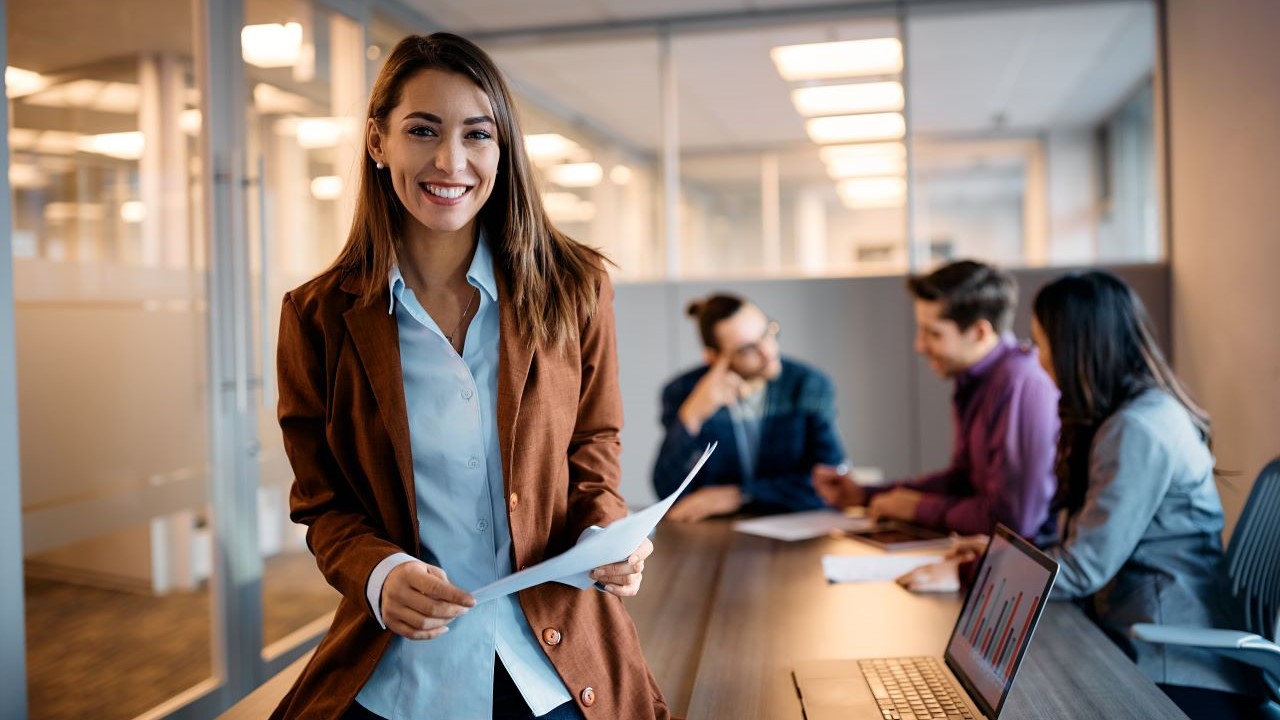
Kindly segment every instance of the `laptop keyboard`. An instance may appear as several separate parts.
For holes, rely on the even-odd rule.
[[[973,720],[974,716],[966,707],[950,679],[933,657],[875,659],[858,661],[860,668],[886,720]]]

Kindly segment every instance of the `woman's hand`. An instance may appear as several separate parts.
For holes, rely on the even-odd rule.
[[[645,559],[653,553],[653,543],[646,538],[637,549],[624,561],[598,567],[590,573],[590,577],[605,591],[620,597],[627,597],[636,595],[641,585]]]
[[[990,541],[989,536],[981,534],[956,538],[945,558],[949,560],[956,560],[960,562],[975,560],[983,554]]]
[[[898,584],[913,592],[957,592],[962,589],[959,577],[959,567],[962,563],[975,561],[984,552],[989,542],[989,536],[978,534],[954,539],[951,547],[943,561],[923,566],[909,572],[896,579]]]
[[[429,640],[448,632],[448,623],[467,612],[476,603],[470,594],[449,583],[446,574],[441,568],[419,561],[410,561],[395,567],[388,575],[383,585],[381,597],[381,610],[384,623],[389,630],[408,639]]]
[[[961,587],[958,570],[959,560],[946,560],[917,568],[897,578],[895,582],[910,591],[919,593],[930,592],[958,592]]]

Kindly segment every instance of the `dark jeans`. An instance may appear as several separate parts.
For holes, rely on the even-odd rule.
[[[1263,702],[1259,699],[1234,693],[1194,687],[1159,684],[1160,689],[1192,720],[1248,720],[1265,717],[1262,713]]]
[[[493,684],[493,720],[534,720],[535,718],[502,663],[495,656],[495,664]],[[586,720],[574,702],[571,700],[540,716],[536,716],[538,720]],[[362,706],[358,702],[353,702],[341,720],[385,720]]]

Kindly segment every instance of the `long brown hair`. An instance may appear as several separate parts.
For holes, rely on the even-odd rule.
[[[1184,407],[1207,445],[1212,442],[1210,419],[1174,374],[1156,342],[1143,302],[1122,279],[1102,270],[1064,275],[1040,289],[1033,302],[1033,312],[1049,343],[1051,364],[1060,390],[1059,413],[1061,421],[1057,466],[1059,492],[1055,504],[1073,512],[1082,506],[1087,489],[1090,452],[1094,437],[1102,424],[1121,407],[1148,389],[1160,389],[1172,396]]]
[[[421,71],[434,69],[457,73],[475,82],[486,94],[493,108],[500,150],[498,174],[493,192],[481,210],[477,220],[487,231],[500,272],[507,275],[517,323],[530,343],[554,347],[577,337],[579,308],[588,318],[596,311],[597,283],[607,261],[601,253],[576,242],[555,228],[548,218],[536,188],[510,92],[504,78],[489,56],[472,42],[447,32],[424,36],[412,35],[401,40],[388,56],[373,86],[367,115],[385,131],[389,113],[399,104],[404,85]],[[362,143],[363,161],[353,222],[346,244],[331,269],[361,278],[363,304],[376,302],[386,288],[386,278],[396,260],[408,217],[386,172],[379,172]]]

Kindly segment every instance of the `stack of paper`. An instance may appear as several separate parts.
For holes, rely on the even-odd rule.
[[[675,492],[646,509],[623,518],[596,532],[586,535],[573,547],[563,553],[472,592],[478,605],[545,582],[555,581],[583,589],[591,587],[594,583],[589,574],[596,567],[624,560],[651,534],[659,521],[684,490],[718,445],[712,442]]]
[[[813,511],[784,514],[738,521],[734,525],[734,529],[741,532],[784,541],[794,541],[805,540],[824,536],[834,531],[846,531],[864,530],[874,526],[875,522],[867,517],[848,517],[835,510],[819,510]]]
[[[848,556],[826,555],[822,558],[824,573],[830,582],[892,581],[904,574],[924,565],[940,562],[943,558],[937,555],[860,555]]]

